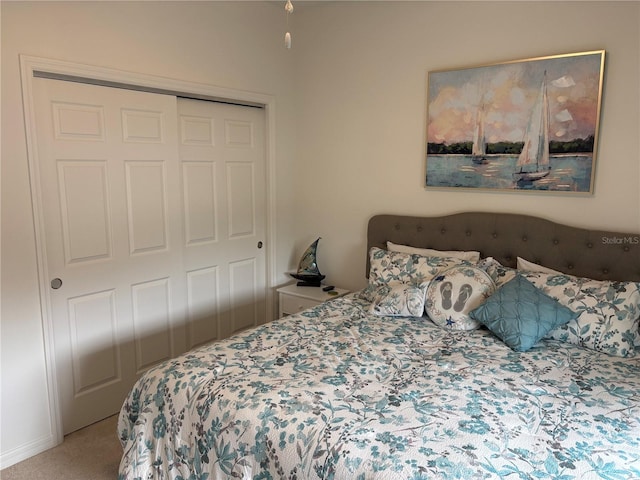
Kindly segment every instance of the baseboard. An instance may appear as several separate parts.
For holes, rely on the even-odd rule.
[[[57,443],[54,435],[48,435],[12,449],[8,451],[2,451],[0,454],[0,470],[4,469],[29,458],[35,455],[43,452],[56,446]]]

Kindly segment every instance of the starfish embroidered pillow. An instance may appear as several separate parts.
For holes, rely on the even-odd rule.
[[[479,322],[470,317],[469,312],[483,303],[495,290],[495,285],[489,274],[485,270],[472,266],[456,266],[444,271],[432,279],[427,289],[425,308],[427,314],[432,321],[441,327],[453,330],[473,330],[480,326]]]

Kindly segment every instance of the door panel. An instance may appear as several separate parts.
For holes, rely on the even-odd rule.
[[[128,143],[149,143],[162,144],[164,137],[164,116],[161,111],[139,110],[135,110],[123,108],[121,111],[122,117],[123,142]],[[174,119],[169,119],[172,123]]]
[[[105,126],[104,111],[102,107],[88,104],[62,103],[53,101],[51,105],[52,107],[54,135],[56,140],[83,141],[98,141],[103,142],[105,139]]]
[[[252,163],[230,162],[227,165],[227,191],[228,197],[227,201],[228,209],[228,232],[229,238],[233,238],[247,236],[255,236],[255,208],[254,193],[255,189],[254,182],[254,167]]]
[[[165,188],[166,178],[163,162],[151,161],[138,162],[129,161],[125,163],[125,171],[127,194],[127,217],[129,221],[129,243],[131,256],[156,250],[166,250],[168,247],[167,243],[166,192]]]
[[[220,269],[219,265],[187,272],[188,292],[188,329],[187,338],[189,349],[218,338],[218,325],[220,317],[220,307],[221,303],[219,283]]]
[[[229,323],[225,330],[230,334],[234,333],[257,324],[258,320],[258,314],[257,307],[259,298],[257,289],[258,273],[258,263],[256,257],[232,262],[229,264],[230,280],[229,278],[231,306],[230,304],[231,313]]]
[[[184,202],[185,206],[185,222],[186,242],[187,246],[217,241],[217,225],[218,217],[216,205],[216,162],[193,162],[183,161]]]
[[[184,349],[184,335],[173,336],[173,329],[182,327],[185,305],[182,265],[182,223],[180,218],[169,220],[167,204],[181,202],[179,182],[168,183],[167,178],[179,178],[177,151],[177,114],[175,97],[46,79],[34,78],[34,91],[38,144],[38,163],[47,252],[47,266],[50,277],[62,279],[62,287],[49,291],[64,434],[115,413],[140,371]],[[163,282],[176,284],[178,288],[169,289]]]
[[[91,260],[111,258],[112,253],[111,236],[111,215],[108,196],[107,175],[107,162],[84,160],[68,161],[60,160],[57,165],[64,248],[66,263],[69,264]]]
[[[132,286],[133,314],[133,320],[136,342],[136,373],[141,373],[150,367],[164,360],[168,360],[172,355],[170,331],[171,333],[170,289],[168,277],[156,280],[145,282]]]
[[[178,103],[180,134],[180,156],[184,181],[185,261],[189,274],[188,313],[188,347],[226,337],[240,330],[263,322],[266,316],[265,297],[266,284],[265,251],[257,246],[265,240],[266,192],[264,111],[261,109],[179,98]]]
[[[74,393],[80,395],[98,390],[120,380],[122,375],[120,358],[117,340],[117,330],[115,310],[115,291],[111,291],[93,293],[70,299],[68,303],[69,307],[70,333],[73,371]]]

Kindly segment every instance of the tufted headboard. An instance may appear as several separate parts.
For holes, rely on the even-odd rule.
[[[617,280],[640,281],[640,233],[625,233],[586,229],[560,224],[537,217],[517,214],[478,212],[468,212],[437,217],[425,217],[390,215],[377,215],[371,218],[368,225],[368,239],[367,252],[373,247],[386,248],[386,241],[417,247],[444,250],[479,250],[482,257],[493,257],[505,266],[515,267],[518,256],[553,269],[572,275],[600,280]],[[369,259],[367,253],[367,276],[369,269]]]

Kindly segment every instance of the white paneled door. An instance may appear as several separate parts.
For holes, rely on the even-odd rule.
[[[265,144],[264,111],[258,108],[201,101],[181,98],[178,102],[178,109],[183,201],[184,205],[185,263],[188,303],[187,344],[190,348],[217,338],[223,338],[262,321],[265,310],[265,257],[263,245],[265,236],[266,200]]]
[[[46,249],[50,312],[54,338],[57,378],[64,432],[70,432],[117,412],[137,376],[152,366],[194,346],[223,337],[265,320],[265,250],[257,246],[264,240],[265,222],[264,122],[262,109],[180,99],[173,96],[55,80],[34,78],[39,187]]]

